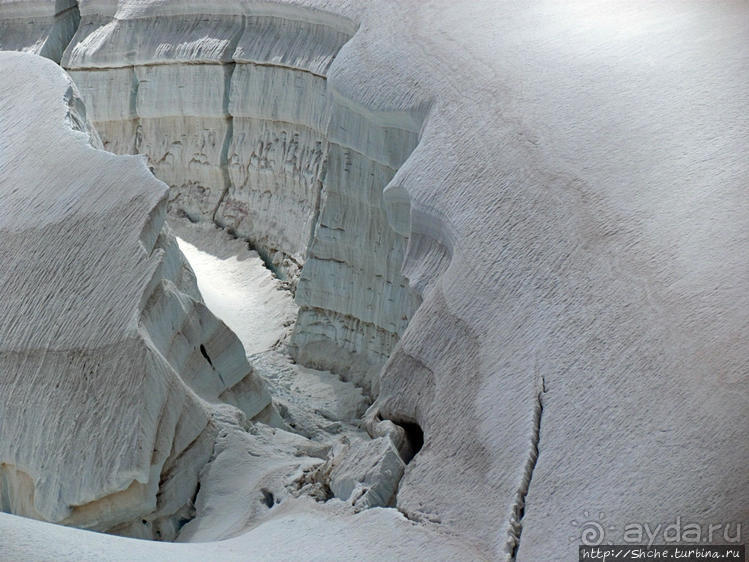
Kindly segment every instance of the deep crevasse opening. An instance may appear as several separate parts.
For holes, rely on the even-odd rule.
[[[116,18],[87,3],[82,6],[81,22],[61,61],[77,84],[105,148],[119,154],[144,154],[153,173],[170,186],[168,206],[182,249],[191,262],[207,306],[239,335],[253,366],[269,383],[281,420],[262,419],[318,443],[295,442],[268,467],[249,467],[246,473],[258,477],[238,497],[261,494],[256,504],[270,508],[289,497],[290,484],[318,499],[347,498],[356,509],[393,504],[404,466],[423,444],[423,433],[415,422],[396,432],[395,446],[388,437],[368,438],[360,420],[377,389],[379,372],[419,304],[419,296],[401,273],[409,228],[391,229],[382,193],[417,143],[420,117],[403,113],[372,113],[328,89],[326,72],[339,50],[352,36],[356,27],[346,19],[300,8],[288,17],[274,13],[219,15],[159,13],[150,18]],[[220,538],[231,532],[231,523],[211,521],[212,505],[221,497],[222,463],[234,462],[237,450],[247,446],[248,439],[239,429],[224,440],[221,431],[193,501],[166,537],[147,519],[110,531],[143,537],[167,538],[178,532],[184,541]],[[218,398],[242,408],[249,393],[240,382]],[[201,343],[199,352],[209,368],[215,370],[212,351]],[[237,520],[260,516],[237,507]],[[254,436],[273,449],[269,435]],[[175,38],[171,45],[160,41],[165,35]],[[307,460],[289,463],[302,452]],[[264,265],[284,281],[283,288]],[[362,474],[364,464],[375,469]],[[258,253],[250,256],[247,243]],[[287,350],[299,364],[289,361]]]
[[[147,18],[116,18],[84,6],[78,30],[61,61],[80,89],[105,147],[116,153],[144,153],[154,174],[170,186],[169,213],[198,222],[212,222],[251,244],[269,266],[294,289],[298,313],[287,348],[299,363],[338,373],[376,395],[379,372],[421,301],[401,272],[408,237],[390,228],[382,191],[417,144],[421,116],[369,112],[330,90],[325,76],[339,50],[353,36],[356,26],[348,19],[298,6],[285,15],[255,6],[249,13],[213,15],[163,12]]]
[[[333,446],[329,459],[301,479],[317,499],[349,498],[358,508],[393,504],[404,465],[421,448],[410,437],[420,432],[395,430],[395,447],[388,436],[369,441],[359,422],[369,402],[361,394],[376,395],[379,372],[420,301],[401,272],[409,229],[392,230],[383,198],[384,189],[416,144],[420,120],[407,114],[373,114],[329,90],[325,74],[337,53],[354,32],[350,23],[335,18],[323,22],[265,16],[220,17],[166,16],[150,24],[159,29],[197,34],[206,30],[225,42],[214,57],[187,52],[170,56],[141,44],[131,65],[118,67],[117,48],[126,44],[121,36],[104,45],[114,51],[100,55],[108,68],[100,68],[76,47],[101,28],[99,21],[84,14],[81,27],[63,61],[92,108],[91,116],[108,150],[146,154],[153,173],[170,186],[169,209],[172,216],[223,227],[229,235],[247,241],[266,263],[295,293],[294,304],[277,302],[285,311],[265,309],[262,330],[254,339],[248,315],[255,312],[248,294],[232,302],[224,297],[233,272],[225,270],[203,284],[208,306],[244,339],[251,364],[269,382],[275,403],[289,430]],[[137,21],[117,22],[111,36],[139,33]],[[279,332],[269,333],[277,314],[292,331],[271,342]],[[183,533],[190,541],[207,537],[196,520]],[[200,280],[203,255],[185,246]],[[278,486],[263,493],[283,502],[284,490]],[[266,352],[259,343],[266,338],[277,350]],[[375,466],[374,473],[361,474],[362,464]],[[288,351],[299,364],[292,366],[282,351]],[[252,289],[269,296],[265,288],[257,285]],[[212,253],[226,252],[219,242]],[[210,499],[210,486],[202,492]]]
[[[284,345],[288,338],[297,312],[291,293],[267,267],[259,255],[244,242],[209,224],[196,224],[174,218],[170,222],[180,248],[194,271],[197,283],[207,307],[239,337],[249,361],[269,384],[274,400],[289,430],[311,439],[328,440],[334,435],[350,432],[361,438],[367,437],[358,422],[369,403],[361,388],[328,371],[315,370],[295,363],[285,352]]]

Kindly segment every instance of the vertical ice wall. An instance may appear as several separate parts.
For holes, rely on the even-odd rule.
[[[382,192],[416,144],[418,123],[407,115],[372,115],[348,103],[334,94],[328,136],[329,147],[326,177],[323,188],[320,214],[297,290],[297,300],[300,310],[292,342],[293,349],[302,362],[346,373],[366,386],[377,382],[377,372],[404,331],[420,299],[401,272],[408,237],[393,230],[389,222]]]
[[[128,18],[112,19],[117,12],[105,10],[97,3],[81,2],[81,26],[61,61],[79,87],[91,111],[91,117],[107,149],[117,153],[138,153],[147,155],[152,172],[170,186],[169,207],[196,220],[212,216],[226,187],[225,153],[230,133],[231,119],[227,112],[228,87],[232,69],[231,55],[242,28],[242,17],[223,14],[175,14],[168,18]]]
[[[76,31],[79,21],[79,14],[76,0],[0,0],[0,50],[20,50],[40,55],[59,63],[63,52]]]
[[[173,538],[182,519],[188,519],[200,469],[210,457],[217,428],[209,405],[228,389],[241,388],[244,414],[249,418],[267,417],[272,409],[268,392],[247,363],[239,339],[203,305],[193,276],[166,224],[166,186],[152,177],[139,158],[115,156],[100,149],[100,141],[88,127],[83,105],[72,82],[57,65],[36,56],[2,52],[0,60],[5,79],[0,86],[0,240],[0,467],[0,510],[56,522],[147,537]]]
[[[245,21],[243,33],[234,53],[235,67],[229,95],[229,110],[233,117],[233,132],[229,145],[228,165],[229,179],[226,193],[216,214],[216,221],[247,239],[284,273],[295,278],[305,258],[319,210],[321,188],[325,177],[328,146],[326,135],[329,111],[325,74],[336,53],[350,36],[346,25],[343,32],[333,25],[268,16],[248,16]]]
[[[317,10],[295,6],[216,3],[206,15],[204,6],[85,2],[81,2],[81,24],[62,61],[80,88],[106,148],[117,153],[144,153],[154,174],[170,186],[169,210],[195,221],[211,220],[250,242],[274,269],[294,286],[300,311],[290,348],[300,362],[346,374],[372,388],[377,374],[420,301],[400,271],[408,233],[397,233],[389,226],[381,193],[416,144],[420,122],[407,114],[370,113],[329,90],[325,75],[337,53],[356,30],[352,21]]]

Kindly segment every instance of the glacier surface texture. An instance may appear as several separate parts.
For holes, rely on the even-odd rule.
[[[602,542],[622,544],[628,523],[720,525],[746,544],[749,522],[749,3],[686,0],[456,1],[252,0],[0,0],[0,512],[0,559],[296,559],[575,560],[586,521],[595,524]]]

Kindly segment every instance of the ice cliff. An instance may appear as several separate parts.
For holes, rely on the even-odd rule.
[[[383,190],[415,145],[421,121],[408,113],[376,114],[340,96],[328,84],[325,76],[336,54],[355,32],[356,25],[348,18],[305,7],[276,4],[216,2],[206,14],[203,5],[187,3],[156,4],[80,2],[81,22],[61,61],[79,87],[106,148],[115,152],[145,154],[155,175],[170,185],[169,210],[195,221],[214,221],[250,243],[282,277],[295,287],[300,312],[292,342],[293,354],[305,364],[332,369],[360,381],[367,388],[377,384],[377,375],[420,300],[400,271],[408,236],[390,228],[382,200]]]
[[[37,54],[59,62],[63,52],[69,43],[79,24],[78,2],[74,0],[1,0],[0,5],[0,50],[20,50]]]
[[[593,516],[606,542],[621,542],[625,524],[685,521],[749,527],[747,420],[749,369],[747,234],[749,22],[746,2],[612,1],[469,2],[227,1],[206,3],[135,1],[79,2],[80,23],[59,61],[73,76],[106,149],[122,154],[141,153],[170,189],[156,219],[166,211],[220,224],[250,242],[294,289],[300,310],[290,348],[301,363],[330,368],[367,386],[375,400],[365,419],[372,437],[393,436],[406,464],[394,503],[420,529],[438,529],[466,540],[487,559],[568,560],[576,556],[583,519]],[[24,15],[23,4],[3,2],[3,47],[55,56],[62,11],[49,2]],[[24,349],[36,341],[42,366],[4,368],[33,397],[2,404],[13,412],[40,397],[30,381],[53,363],[48,313],[16,321]],[[38,181],[5,183],[10,202],[18,185],[44,186],[69,171],[56,155],[68,141],[40,146],[20,159]],[[4,219],[34,230],[24,241],[36,238],[45,221],[21,216],[45,205],[74,221],[63,183],[54,183],[55,198],[31,198]],[[7,457],[38,451],[38,447],[16,436],[2,442]],[[129,160],[112,159],[95,175],[106,188]],[[72,260],[76,281],[99,278],[90,270],[109,262]],[[152,207],[131,205],[104,224],[147,216]],[[45,301],[35,293],[16,300],[19,311]],[[118,316],[99,312],[107,321],[94,333],[103,340]],[[27,125],[4,111],[3,132]],[[132,284],[119,280],[107,294],[132,294]],[[24,260],[31,252],[15,250],[2,259]],[[348,491],[353,483],[341,477],[335,488]],[[109,437],[86,442],[113,448]],[[56,262],[47,275],[67,275]],[[69,339],[89,332],[60,330]],[[111,247],[131,257],[123,241]],[[228,556],[235,543],[217,543]]]
[[[147,536],[173,537],[181,519],[188,519],[199,470],[211,455],[216,431],[211,402],[241,384],[245,416],[271,419],[272,407],[265,385],[252,373],[238,339],[204,307],[192,274],[166,224],[166,186],[151,176],[141,157],[117,157],[101,149],[101,141],[91,129],[76,87],[55,64],[31,55],[3,53],[1,63],[4,77],[0,99],[0,237],[0,374],[0,508],[5,511],[88,528],[123,532],[137,518],[150,528]]]

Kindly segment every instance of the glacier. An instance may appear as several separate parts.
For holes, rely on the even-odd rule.
[[[567,560],[576,555],[583,523],[591,519],[606,542],[623,542],[625,524],[688,521],[749,527],[747,417],[749,398],[747,226],[749,29],[746,2],[475,2],[223,1],[210,3],[121,0],[0,2],[0,48],[43,55],[66,70],[31,55],[4,54],[0,150],[1,311],[0,494],[3,511],[121,534],[212,543],[134,543],[0,514],[0,554],[7,558],[70,557],[82,542],[94,559],[240,557],[381,558]],[[205,306],[166,221],[173,223],[220,229],[251,247],[293,297],[291,334],[280,339],[296,366],[275,350],[246,362],[241,344]],[[289,389],[297,377],[349,395],[342,441],[321,447],[325,416],[308,413]],[[289,478],[301,485],[299,498],[288,490]],[[63,438],[59,454],[46,446]],[[107,385],[87,385],[98,374]],[[135,456],[131,443],[147,445]]]
[[[3,511],[100,530],[114,530],[140,516],[154,532],[171,537],[196,488],[198,468],[210,457],[217,426],[211,407],[222,393],[242,384],[244,416],[271,421],[274,417],[270,394],[245,359],[239,339],[204,306],[191,271],[166,223],[166,189],[136,157],[120,158],[101,150],[101,140],[90,127],[75,84],[53,63],[29,54],[3,54],[2,66],[7,76],[2,93],[2,215],[2,327],[0,331],[2,374],[0,495]]]
[[[382,199],[383,190],[415,145],[422,118],[418,111],[375,114],[338,95],[325,76],[340,48],[353,36],[356,27],[351,19],[328,12],[281,5],[218,3],[208,17],[198,5],[175,3],[157,5],[113,4],[105,10],[100,3],[81,2],[81,23],[60,61],[80,88],[105,147],[115,152],[145,154],[155,175],[170,186],[170,212],[197,221],[211,221],[250,242],[272,268],[295,289],[299,313],[290,348],[300,363],[333,370],[371,389],[377,385],[379,372],[420,300],[400,271],[407,237],[390,227]]]

